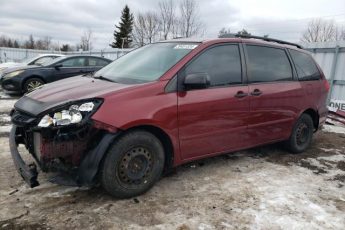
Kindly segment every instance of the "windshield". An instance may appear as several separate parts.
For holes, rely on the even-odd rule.
[[[27,64],[37,59],[37,56],[35,57],[26,58],[20,61],[20,63]]]
[[[102,77],[117,82],[125,84],[143,83],[156,80],[160,77],[180,60],[195,48],[198,46],[198,43],[157,43],[153,44],[150,44],[135,50],[123,56],[95,73],[94,77]]]
[[[67,57],[63,56],[61,57],[60,57],[47,61],[40,64],[42,66],[49,66],[62,60],[66,58]]]

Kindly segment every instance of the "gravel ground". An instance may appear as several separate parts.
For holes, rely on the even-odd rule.
[[[134,199],[118,200],[109,196],[100,188],[79,188],[59,186],[47,182],[49,175],[40,174],[39,178],[41,185],[33,189],[28,188],[15,170],[10,156],[7,137],[10,126],[8,113],[15,100],[7,98],[0,101],[0,229],[135,229],[281,229],[345,229],[345,135],[342,130],[335,130],[330,127],[316,134],[311,148],[303,154],[295,155],[287,153],[278,144],[225,155],[181,166],[173,174],[161,179],[156,186],[147,193]],[[26,153],[27,161],[33,161]]]

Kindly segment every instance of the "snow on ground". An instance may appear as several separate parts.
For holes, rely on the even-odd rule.
[[[4,99],[11,98],[11,96],[7,94],[6,94],[2,91],[0,91],[0,99]]]
[[[0,134],[3,133],[9,133],[12,127],[11,125],[7,125],[5,126],[0,126]]]
[[[42,186],[32,189],[27,188],[13,167],[6,138],[0,138],[0,166],[2,172],[0,176],[0,223],[19,228],[25,226],[65,228],[105,229],[249,229],[344,229],[345,223],[345,191],[344,187],[345,161],[345,145],[343,135],[321,132],[316,134],[311,149],[299,155],[290,154],[276,146],[268,146],[240,152],[192,163],[179,167],[175,173],[162,179],[147,193],[135,199],[119,200],[111,198],[101,188],[74,188],[55,185],[47,182],[49,176],[41,173],[39,177]],[[21,151],[29,163],[30,159],[21,145]]]
[[[0,113],[9,113],[13,107],[15,103],[18,100],[14,99],[8,99],[4,100],[0,100]]]
[[[0,124],[5,123],[10,123],[11,119],[9,115],[7,114],[0,114]]]
[[[330,125],[323,125],[323,131],[327,132],[331,132],[345,134],[345,127]]]
[[[100,188],[79,188],[54,185],[48,182],[50,175],[39,173],[39,180],[41,185],[33,189],[28,188],[15,170],[9,151],[8,138],[1,134],[6,134],[10,131],[9,112],[15,101],[11,99],[0,100],[0,230],[1,229],[43,229],[47,228],[56,229],[197,229],[337,229],[343,230],[345,225],[345,133],[332,126],[325,126],[324,130],[315,134],[312,146],[306,152],[297,155],[288,153],[277,145],[271,145],[191,163],[177,168],[175,173],[164,177],[147,193],[135,199],[118,200],[109,196]],[[26,162],[34,161],[21,144],[20,151]]]

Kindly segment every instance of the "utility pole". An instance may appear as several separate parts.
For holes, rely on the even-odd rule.
[[[122,51],[124,46],[124,42],[127,38],[127,37],[123,37],[121,38],[122,40]]]
[[[128,37],[122,37],[121,40],[122,38],[122,42],[121,51],[122,55],[120,56],[123,56],[123,52],[124,42],[127,38]]]

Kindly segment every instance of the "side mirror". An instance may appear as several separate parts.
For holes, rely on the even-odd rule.
[[[192,73],[187,75],[184,80],[184,85],[186,89],[202,89],[207,88],[210,84],[210,78],[208,74],[203,72],[201,73]]]
[[[57,70],[58,70],[62,67],[63,67],[62,63],[58,63],[60,64],[57,64],[53,67]]]

